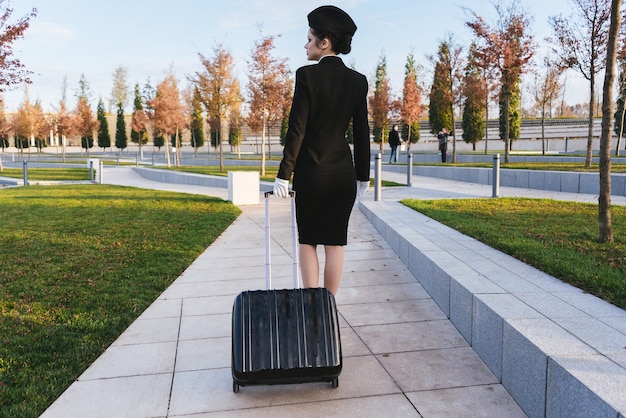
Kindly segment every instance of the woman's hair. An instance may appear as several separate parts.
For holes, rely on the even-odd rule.
[[[352,35],[346,34],[335,33],[328,31],[319,31],[314,28],[311,28],[312,32],[315,36],[318,42],[321,42],[325,38],[329,40],[332,46],[333,51],[338,54],[347,54],[351,52],[351,47]]]

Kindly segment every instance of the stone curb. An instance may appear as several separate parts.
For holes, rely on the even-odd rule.
[[[406,265],[524,411],[531,417],[593,416],[626,417],[626,311],[573,287],[414,211],[398,202],[360,201],[360,209]]]

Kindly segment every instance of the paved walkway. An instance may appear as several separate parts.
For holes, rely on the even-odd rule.
[[[47,417],[176,417],[245,416],[301,417],[336,416],[374,417],[391,416],[414,417],[524,417],[523,412],[378,233],[357,209],[352,215],[342,284],[337,299],[340,316],[344,365],[337,390],[327,384],[242,387],[240,394],[233,394],[230,367],[231,302],[239,291],[264,287],[264,205],[242,206],[243,213],[109,348],[42,416]],[[415,177],[412,188],[400,187],[385,189],[382,194],[384,201],[412,196],[419,198],[459,197],[489,197],[492,187]],[[288,200],[272,200],[273,265],[274,287],[291,287],[291,253]],[[112,168],[105,171],[105,183],[203,194],[227,198],[227,189],[158,183],[145,180],[128,168]],[[504,188],[500,194],[592,201],[597,197]],[[385,174],[385,178],[402,182],[407,177],[397,174]],[[374,199],[371,189],[364,199]],[[614,204],[625,204],[626,200],[615,199]]]

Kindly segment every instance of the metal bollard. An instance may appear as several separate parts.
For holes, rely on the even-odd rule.
[[[499,197],[500,191],[500,154],[494,154],[493,159],[493,182],[492,197]]]
[[[23,184],[24,186],[28,186],[28,167],[27,169],[28,164],[26,160],[23,160]]]
[[[382,187],[382,155],[380,152],[376,155],[375,162],[375,187],[374,194],[375,196],[374,201],[381,201]]]
[[[103,161],[100,161],[99,164],[99,184],[103,184],[103,169],[104,165]]]
[[[407,156],[407,187],[412,187],[412,167],[413,161],[412,163],[413,156],[412,158],[412,153],[409,153]]]
[[[92,182],[94,182],[94,171],[93,160],[90,160],[89,162],[90,180]]]

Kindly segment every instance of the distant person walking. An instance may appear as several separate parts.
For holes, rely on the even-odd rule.
[[[397,158],[397,151],[399,146],[401,142],[398,131],[398,125],[394,124],[391,131],[389,132],[388,141],[391,148],[391,151],[389,163],[397,163],[398,159]]]
[[[447,144],[449,135],[446,129],[447,128],[441,128],[443,129],[439,132],[438,137],[439,150],[441,153],[441,160],[444,164],[446,162]]]

